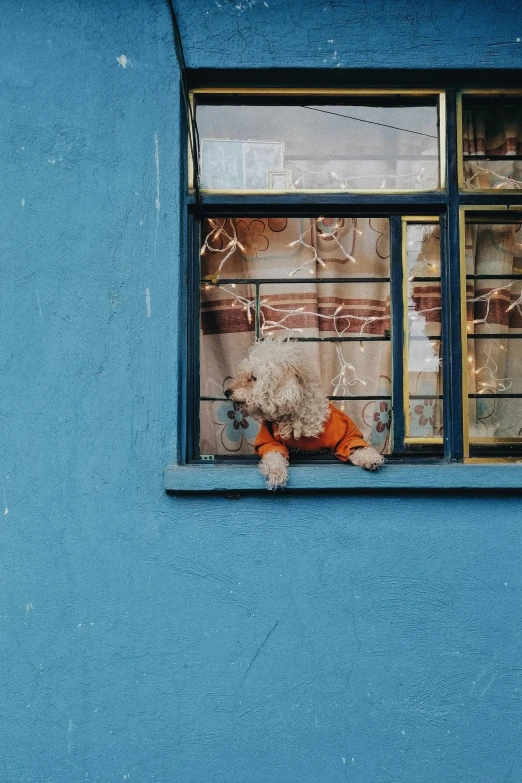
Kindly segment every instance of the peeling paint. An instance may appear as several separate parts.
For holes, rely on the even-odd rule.
[[[127,67],[128,61],[126,55],[123,54],[116,58],[116,60],[120,66],[125,69]]]
[[[145,291],[146,312],[148,319],[151,315],[151,311],[150,294],[150,289],[146,286]]]

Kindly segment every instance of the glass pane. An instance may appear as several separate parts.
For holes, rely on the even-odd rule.
[[[200,96],[197,101],[196,118],[200,140],[200,180],[202,188],[214,190],[270,189],[279,190],[432,190],[439,188],[438,118],[437,96],[426,98],[388,97],[364,99],[349,98],[320,102],[317,97],[286,98],[281,102],[239,96],[234,104],[218,97]]]
[[[407,437],[435,438],[441,437],[443,424],[442,399],[442,343],[440,263],[440,228],[438,223],[413,224],[409,222],[406,226],[407,298],[407,316],[408,322],[407,345],[407,364],[405,375],[408,402]]]
[[[200,401],[200,455],[236,456],[254,454],[254,445],[256,436],[259,429],[259,422],[248,416],[241,406],[226,399],[214,401]]]
[[[522,395],[522,373],[517,371],[522,365],[522,334],[518,337],[512,336],[510,340],[497,337],[491,337],[486,334],[477,334],[468,339],[467,361],[468,365],[468,385],[469,393],[501,396],[505,393]]]
[[[520,413],[522,390],[522,222],[502,223],[484,222],[469,223],[466,228],[467,350],[469,410],[469,437],[483,440],[520,438],[522,425]]]
[[[437,397],[441,395],[441,342],[432,340],[427,344],[423,345],[423,351],[409,352],[409,409],[410,415],[408,437],[427,438],[441,437],[443,432],[443,400]]]
[[[506,96],[499,98],[481,98],[473,96],[463,96],[463,121],[464,185],[466,189],[477,190],[487,190],[518,189],[522,188],[522,97]]]
[[[337,283],[316,280],[307,284],[300,283],[270,284],[260,285],[260,335],[280,335],[294,338],[305,337],[343,337],[360,338],[362,344],[368,338],[378,336],[389,338],[390,322],[389,282]]]
[[[383,453],[389,453],[391,449],[391,386],[390,341],[364,343],[364,352],[360,352],[360,342],[336,344],[329,342],[302,343],[301,347],[311,366],[316,367],[322,379],[324,393],[355,422],[366,440]],[[201,401],[200,438],[200,449],[202,454],[226,455],[254,453],[253,447],[259,424],[242,410],[241,406],[223,398],[223,389],[218,389],[220,399]],[[249,350],[245,347],[243,351],[235,352],[236,366]]]
[[[389,223],[387,219],[323,218],[278,218],[278,223],[264,217],[205,220],[202,232],[201,275],[201,327],[200,348],[201,398],[200,447],[203,454],[251,454],[256,425],[224,396],[228,378],[234,375],[241,360],[246,356],[257,335],[279,335],[300,340],[307,360],[321,375],[325,395],[337,399],[364,434],[382,452],[390,449],[391,407],[390,287],[389,274]]]
[[[506,441],[520,444],[522,437],[522,409],[520,398],[494,398],[482,397],[469,399],[468,405],[469,423],[469,436],[472,441],[478,442],[493,443],[497,440],[502,442]],[[473,447],[470,452],[473,454]]]
[[[240,285],[216,286],[206,283],[201,288],[200,371],[200,394],[206,397],[223,397],[226,386],[226,379],[235,373],[239,362],[248,352],[255,339],[255,290],[254,286]]]
[[[390,454],[392,450],[392,412],[390,399],[378,399],[376,400],[356,400],[332,401],[335,406],[340,409],[354,421],[368,444],[374,447],[382,454]]]
[[[201,271],[203,277],[216,280],[237,279],[308,279],[368,277],[372,278],[389,277],[390,250],[388,218],[325,218],[280,218],[211,218],[204,221],[202,228]]]

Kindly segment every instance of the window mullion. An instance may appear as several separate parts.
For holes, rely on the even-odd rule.
[[[392,358],[392,401],[393,453],[398,454],[404,452],[405,421],[404,400],[404,317],[403,285],[402,232],[402,221],[400,215],[391,215],[390,220],[390,278]]]
[[[189,461],[197,457],[199,453],[200,431],[200,375],[198,370],[199,366],[200,346],[199,342],[200,338],[200,250],[201,221],[189,216],[190,242],[189,252],[190,260],[187,272],[187,310],[190,316],[187,326],[185,342],[186,350],[185,366],[191,370],[186,380],[185,386],[188,387],[187,403],[187,457]]]
[[[463,430],[462,371],[461,308],[459,212],[457,135],[457,99],[455,90],[449,90],[447,94],[447,126],[446,130],[448,207],[447,217],[441,221],[445,238],[441,250],[443,255],[441,267],[442,288],[443,348],[443,382],[445,403],[444,408],[444,444],[445,456],[453,461],[460,461],[463,457]]]

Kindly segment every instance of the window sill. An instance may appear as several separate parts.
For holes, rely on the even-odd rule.
[[[291,466],[288,487],[281,492],[329,491],[420,490],[494,490],[503,489],[522,490],[522,463],[489,464],[386,465],[375,473],[342,464]],[[193,493],[220,493],[265,492],[262,476],[254,465],[223,465],[211,464],[170,465],[165,468],[165,490],[174,495]]]

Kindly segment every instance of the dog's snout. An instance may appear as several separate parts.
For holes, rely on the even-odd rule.
[[[229,399],[232,393],[232,389],[226,389],[224,392],[225,395],[227,399]]]

